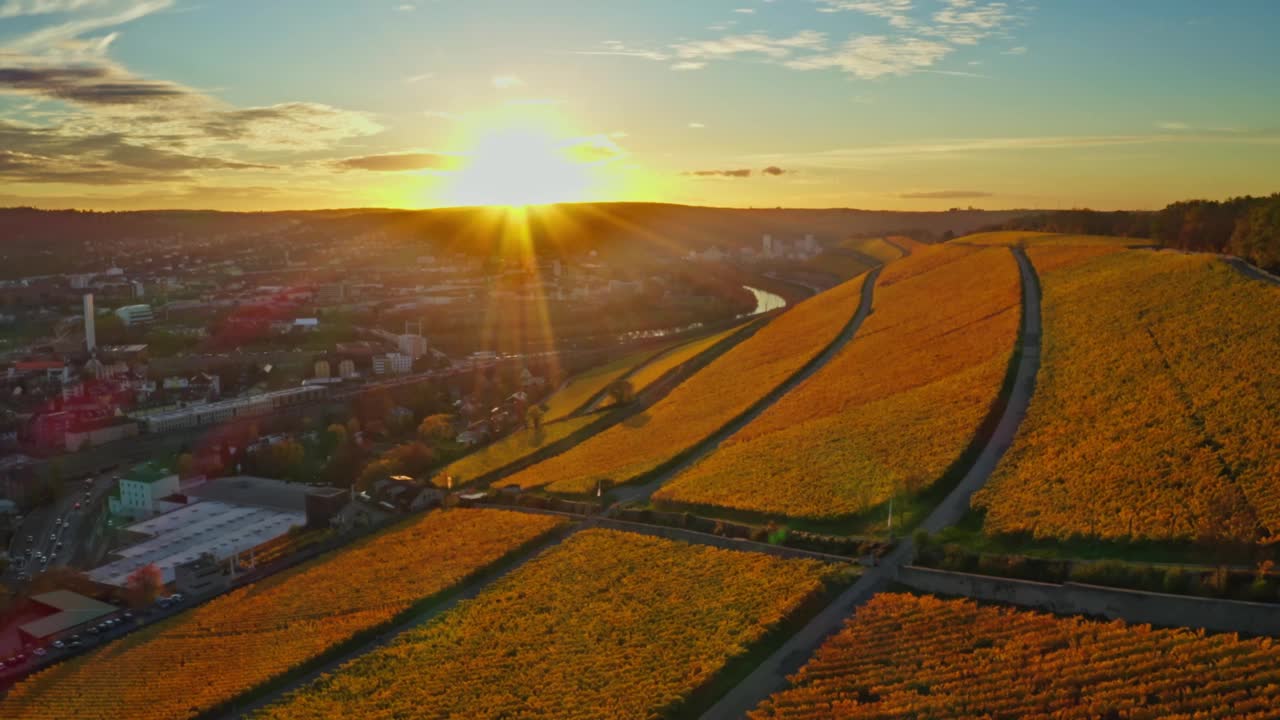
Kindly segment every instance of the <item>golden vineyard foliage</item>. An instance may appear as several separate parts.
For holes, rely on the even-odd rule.
[[[871,269],[875,264],[867,262],[861,258],[836,252],[826,252],[801,263],[800,267],[806,270],[823,273],[844,280],[860,275]]]
[[[1229,718],[1236,720],[1275,718],[1280,704],[1280,645],[1271,639],[1242,640],[1233,634],[1208,635],[1190,630],[1159,630],[1120,621],[1104,622],[978,604],[966,599],[949,600],[900,594],[880,594],[858,609],[843,631],[827,641],[805,667],[791,679],[791,688],[774,694],[749,716],[753,720],[816,720],[840,718],[964,718],[1078,719],[1118,717],[1146,720],[1165,718]]]
[[[1042,366],[1028,414],[1013,445],[986,488],[974,496],[974,506],[985,509],[987,533],[1027,533],[1040,538],[1071,538],[1250,541],[1259,538],[1260,526],[1274,535],[1280,528],[1280,369],[1275,360],[1280,347],[1280,289],[1249,279],[1213,257],[1137,250],[1090,256],[1079,250],[1034,248],[1028,253],[1042,274],[1044,323]]]
[[[354,660],[257,714],[258,719],[357,718],[368,720],[414,717],[500,718],[655,718],[704,683],[732,658],[741,654],[821,587],[830,567],[811,560],[785,560],[762,554],[717,549],[611,530],[583,530],[431,623],[405,633],[391,645]]]
[[[566,384],[545,401],[547,408],[545,416],[548,422],[566,417],[580,408],[594,396],[639,365],[653,357],[656,351],[651,350],[632,353],[613,361],[587,370],[569,379]]]
[[[91,719],[166,720],[191,717],[236,697],[312,659],[357,634],[382,625],[417,602],[450,587],[563,523],[556,518],[495,510],[452,510],[431,513],[405,527],[382,533],[347,549],[221,596],[170,619],[131,634],[100,649],[59,664],[18,683],[0,703],[0,717],[10,720],[62,720]]]
[[[1012,254],[1007,249],[944,246],[920,251],[887,267],[877,288],[874,309],[852,342],[828,364],[706,457],[654,494],[657,500],[797,517],[827,519],[857,514],[904,492],[918,492],[935,482],[967,447],[997,397],[1013,352],[1021,316],[1020,274]]]
[[[668,372],[693,359],[740,330],[741,325],[725,331],[686,342],[667,351],[638,367],[627,379],[631,384],[634,391],[637,395]],[[604,404],[609,403],[607,397]]]
[[[600,419],[600,414],[589,414],[546,423],[537,429],[527,428],[516,431],[459,459],[439,471],[433,479],[433,483],[440,487],[446,487],[450,476],[454,477],[454,487],[501,468],[545,447],[561,440],[584,427]]]
[[[855,251],[884,263],[888,263],[902,257],[902,253],[898,248],[881,238],[850,238],[840,242],[838,246],[842,248]]]
[[[790,377],[831,343],[856,312],[863,279],[858,278],[811,298],[780,315],[751,336],[724,353],[647,410],[588,439],[574,448],[504,479],[503,484],[516,484],[525,488],[543,486],[554,492],[584,494],[593,492],[600,481],[625,482],[655,468],[699,442],[742,413]]]
[[[959,239],[960,243],[983,245],[1022,245],[1028,247],[1046,247],[1061,246],[1082,247],[1097,246],[1118,248],[1156,245],[1155,241],[1139,238],[1097,235],[1085,235],[1031,231],[997,231],[969,235]]]

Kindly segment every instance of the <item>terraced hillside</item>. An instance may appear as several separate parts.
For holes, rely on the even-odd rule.
[[[256,715],[259,719],[437,717],[500,718],[648,718],[668,716],[734,658],[740,656],[833,579],[833,568],[813,560],[784,560],[761,554],[717,549],[609,530],[584,530],[436,620],[401,636],[392,645],[353,661]]]
[[[353,638],[389,622],[418,603],[453,586],[562,524],[558,518],[493,510],[451,510],[430,513],[403,527],[376,535],[353,546],[221,596],[170,619],[135,632],[100,649],[61,663],[18,683],[0,703],[0,717],[16,720],[168,720],[197,716],[321,656]]]
[[[631,384],[634,394],[642,392],[669,372],[701,355],[741,330],[740,326],[712,334],[676,345],[636,367],[625,379]],[[605,397],[597,407],[608,407],[612,398]]]
[[[996,231],[965,236],[957,241],[965,244],[1037,247],[1060,246],[1082,247],[1087,246],[1124,247],[1153,246],[1155,242],[1148,239],[1098,235],[1087,235],[1030,231]]]
[[[898,495],[921,493],[942,477],[968,447],[999,395],[1012,355],[1020,321],[1020,275],[1015,261],[1008,249],[943,246],[921,250],[886,267],[877,288],[874,310],[853,341],[827,365],[710,454],[656,493],[657,501],[801,518],[826,520],[859,514]]]
[[[1252,280],[1212,256],[1132,250],[1032,247],[1028,253],[1040,272],[1044,295],[1044,350],[1040,381],[1019,435],[989,485],[974,497],[974,506],[985,512],[984,532],[1054,539],[1251,542],[1280,533],[1280,487],[1275,480],[1280,458],[1280,369],[1273,360],[1280,349],[1280,288]]]
[[[433,483],[439,487],[447,488],[452,477],[453,488],[505,467],[565,438],[599,420],[599,414],[586,414],[543,424],[537,428],[526,428],[516,431],[457,460],[441,469],[433,478]]]
[[[816,720],[842,718],[927,718],[990,717],[1019,718],[1230,718],[1244,720],[1273,719],[1280,704],[1280,646],[1270,639],[1245,640],[1230,634],[1212,635],[1185,630],[1155,630],[1149,626],[1089,620],[978,604],[968,600],[945,600],[901,594],[880,594],[858,609],[844,630],[829,640],[792,680],[792,687],[772,696],[750,716],[754,720]]]
[[[642,413],[604,431],[573,448],[502,480],[525,488],[546,487],[553,492],[584,494],[595,492],[599,482],[625,483],[672,460],[741,414],[808,363],[832,343],[857,310],[863,281],[860,277],[807,300],[780,315],[749,338],[736,345]]]

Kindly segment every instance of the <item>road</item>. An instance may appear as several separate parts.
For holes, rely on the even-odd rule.
[[[862,577],[788,640],[702,716],[702,720],[736,720],[743,717],[770,695],[787,686],[787,677],[800,669],[828,637],[839,631],[858,606],[888,586],[896,577],[898,568],[914,559],[914,546],[911,538],[905,538],[875,566],[866,570]],[[1023,317],[1020,336],[1021,350],[1014,385],[993,435],[961,481],[922,523],[921,528],[933,533],[954,524],[967,512],[972,494],[984,485],[1012,441],[1030,403],[1040,363],[1041,320],[1039,283],[1032,266],[1022,249],[1013,247],[1012,251],[1018,263],[1022,284]]]
[[[86,484],[81,476],[64,479],[64,494],[57,502],[34,509],[24,517],[13,538],[9,551],[13,561],[0,580],[11,587],[19,586],[23,572],[33,577],[44,569],[67,565],[79,546],[92,534],[91,519],[96,517],[95,510],[115,485],[114,474],[110,472],[92,476],[92,485]],[[49,558],[47,566],[36,559],[41,556]]]

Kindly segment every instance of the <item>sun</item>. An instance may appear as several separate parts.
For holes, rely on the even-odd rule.
[[[610,166],[625,153],[607,137],[575,135],[549,112],[517,106],[486,117],[472,118],[467,124],[460,163],[442,194],[450,204],[519,207],[529,205],[595,200],[609,190],[616,179]]]

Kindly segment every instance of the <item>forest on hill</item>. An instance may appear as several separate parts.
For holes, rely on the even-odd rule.
[[[1106,212],[1083,209],[1044,212],[1019,217],[990,228],[1000,230],[1030,230],[1076,234],[1150,238],[1169,248],[1200,252],[1227,253],[1241,257],[1258,266],[1272,271],[1280,270],[1280,192],[1266,197],[1242,196],[1221,201],[1205,200],[1189,200],[1172,203],[1158,211],[1122,211]]]

